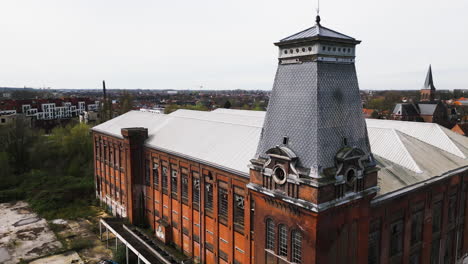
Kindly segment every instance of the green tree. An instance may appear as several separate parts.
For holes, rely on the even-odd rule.
[[[18,115],[15,120],[15,121],[2,128],[0,131],[0,151],[8,152],[10,163],[12,166],[14,171],[19,173],[27,171],[29,167],[30,150],[33,145],[38,135],[40,135],[40,131],[32,130],[30,127],[30,120],[29,118]]]
[[[134,101],[132,95],[126,91],[125,90],[123,94],[120,98],[120,106],[119,113],[120,115],[125,113],[133,109],[134,103]]]
[[[229,107],[230,109],[232,105],[230,101],[228,99],[225,103],[223,108],[229,109]]]

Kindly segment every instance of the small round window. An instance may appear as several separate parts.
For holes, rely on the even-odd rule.
[[[296,52],[297,53],[299,53],[299,49],[297,47]]]
[[[304,48],[302,48],[302,52],[305,52],[307,50]]]
[[[286,181],[286,173],[282,166],[276,166],[273,171],[273,176],[274,180],[276,183],[281,185],[285,183]]]
[[[347,183],[348,182],[352,182],[354,180],[355,174],[356,174],[354,169],[350,169],[346,174]]]
[[[309,52],[312,51],[312,47],[308,47],[308,50]]]
[[[288,51],[286,50],[284,50],[284,54],[288,54]]]

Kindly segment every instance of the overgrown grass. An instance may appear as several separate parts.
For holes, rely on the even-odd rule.
[[[79,251],[84,249],[89,248],[94,246],[94,242],[92,241],[91,240],[78,238],[79,239],[75,239],[70,242],[70,250]]]

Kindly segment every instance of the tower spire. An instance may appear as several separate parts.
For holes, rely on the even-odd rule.
[[[317,12],[316,19],[316,24],[318,24],[319,25],[321,20],[320,15],[320,0],[317,0],[317,5],[316,14]]]

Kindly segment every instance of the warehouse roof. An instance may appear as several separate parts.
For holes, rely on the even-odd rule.
[[[94,127],[93,130],[121,138],[121,129],[131,127],[143,127],[148,128],[149,137],[146,142],[147,146],[172,153],[218,167],[248,177],[249,170],[247,166],[255,155],[263,124],[265,112],[241,110],[219,109],[210,112],[205,112],[189,110],[179,110],[167,115],[136,111],[132,111]],[[421,182],[468,165],[468,138],[453,132],[439,125],[431,123],[386,120],[366,119],[371,149],[380,168],[379,177],[380,194],[392,192]]]

